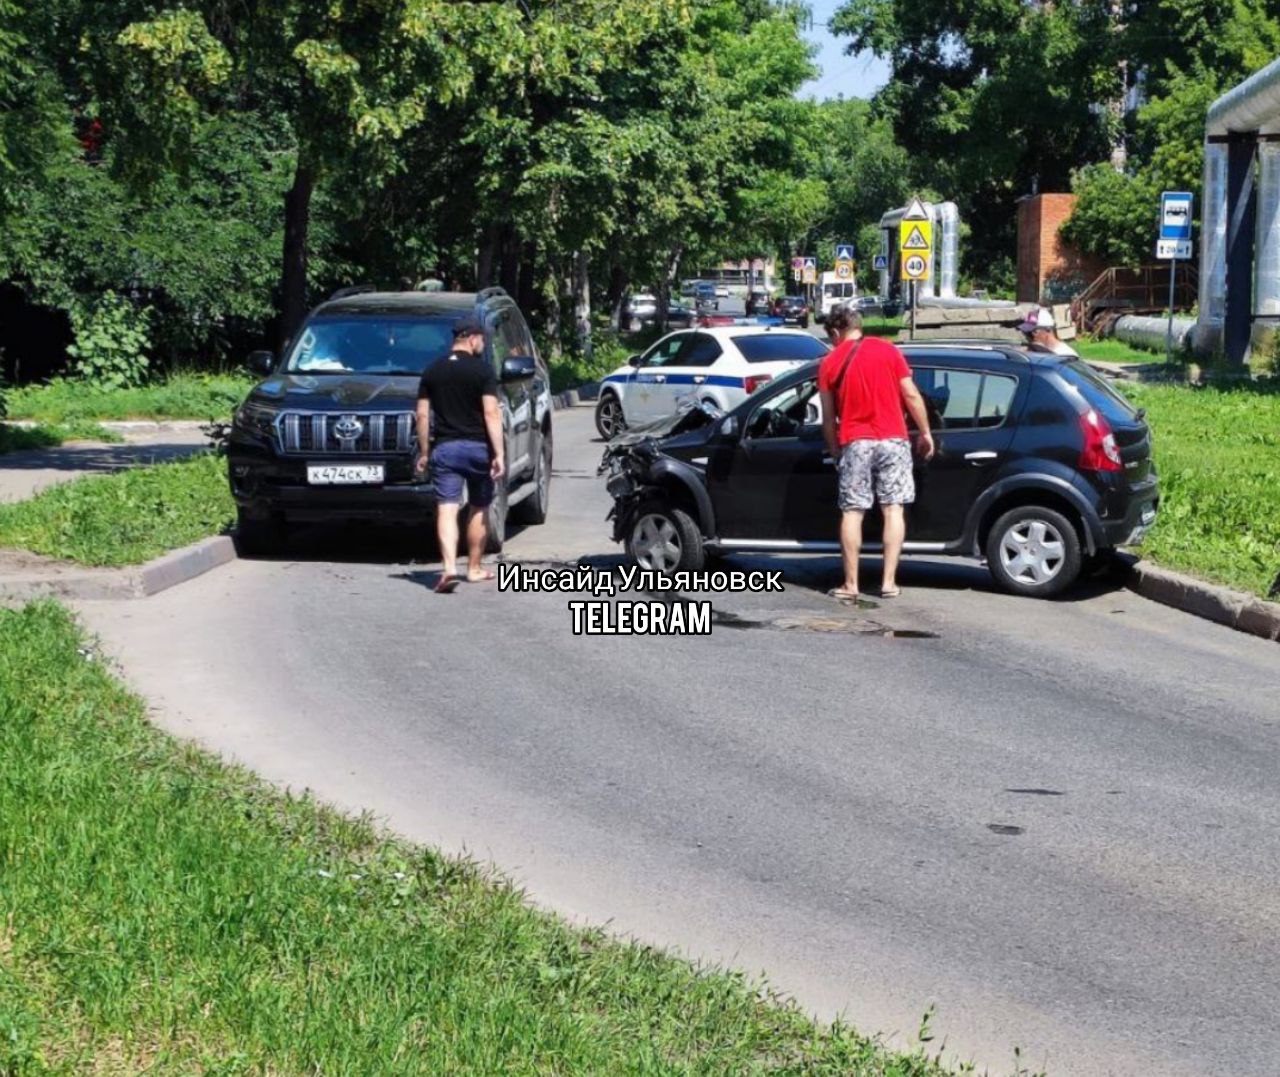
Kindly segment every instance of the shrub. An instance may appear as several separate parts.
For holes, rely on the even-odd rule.
[[[144,381],[148,370],[149,312],[147,308],[137,308],[127,300],[108,290],[98,301],[87,304],[77,304],[70,309],[75,342],[67,348],[73,360],[73,370],[80,377],[97,387],[117,389],[139,385]]]

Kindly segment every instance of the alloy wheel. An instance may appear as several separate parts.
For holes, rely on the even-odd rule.
[[[1064,564],[1066,550],[1062,535],[1053,524],[1043,520],[1032,519],[1022,521],[1009,528],[1002,537],[1000,545],[1000,556],[1003,567],[1012,579],[1033,586],[1045,586],[1058,575]]]
[[[655,514],[647,514],[635,522],[633,534],[633,547],[637,561],[643,569],[666,573],[674,570],[681,561],[682,545],[678,529],[668,517]]]

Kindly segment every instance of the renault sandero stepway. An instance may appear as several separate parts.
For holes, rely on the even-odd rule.
[[[938,450],[927,464],[916,456],[917,497],[908,514],[906,553],[983,557],[996,583],[1012,593],[1044,597],[1060,593],[1119,546],[1139,544],[1156,519],[1160,497],[1144,412],[1135,409],[1084,362],[994,342],[903,346],[929,412]],[[660,426],[630,432],[610,443],[601,466],[612,496],[614,536],[639,566],[664,572],[700,569],[709,553],[753,552],[796,553],[838,552],[837,472],[824,442],[815,362],[776,380],[724,416],[711,406],[693,407]],[[877,551],[882,521],[877,509],[866,516],[864,550]]]
[[[485,326],[486,355],[498,376],[507,472],[488,511],[491,550],[501,549],[508,513],[526,523],[543,523],[548,512],[552,461],[552,407],[549,376],[520,310],[501,288],[490,288],[478,293],[352,291],[339,293],[313,311],[280,357],[266,351],[251,354],[249,366],[264,377],[236,411],[228,443],[229,479],[238,510],[237,541],[246,552],[270,552],[282,546],[293,523],[364,519],[397,523],[421,523],[433,517],[436,499],[430,480],[413,472],[417,445],[415,413],[418,384],[424,368],[450,353],[455,322],[469,315]]]

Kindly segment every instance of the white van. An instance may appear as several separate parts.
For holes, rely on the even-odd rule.
[[[852,279],[840,279],[833,270],[821,273],[820,295],[815,318],[822,323],[830,311],[838,305],[852,305],[857,296],[856,282]]]

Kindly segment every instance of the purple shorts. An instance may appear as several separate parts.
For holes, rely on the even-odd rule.
[[[434,445],[430,455],[431,475],[438,503],[461,504],[464,482],[467,488],[469,504],[479,508],[487,507],[494,498],[494,482],[490,475],[490,451],[487,443],[467,440],[453,440]]]

